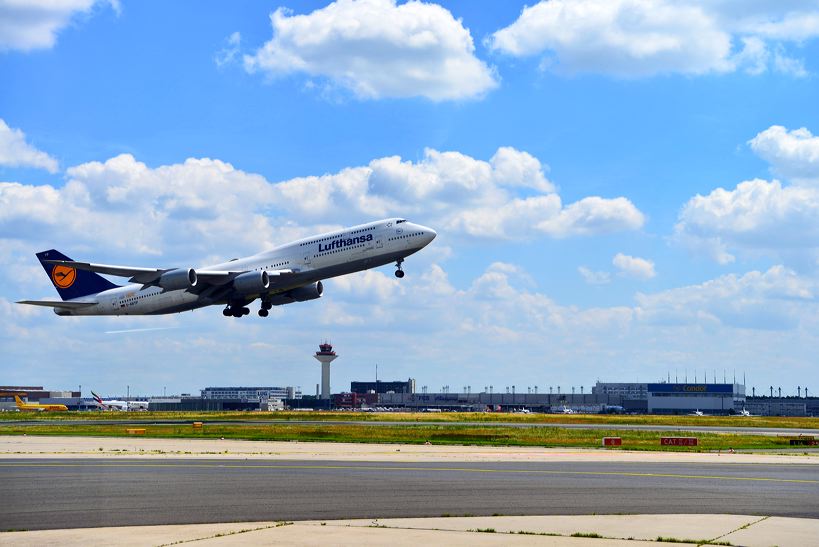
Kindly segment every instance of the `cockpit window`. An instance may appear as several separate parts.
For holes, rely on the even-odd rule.
[[[396,224],[398,224],[406,222],[406,220],[404,219],[400,219],[396,221]]]

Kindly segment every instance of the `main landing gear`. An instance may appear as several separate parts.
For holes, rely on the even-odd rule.
[[[262,301],[261,304],[261,308],[258,312],[259,317],[266,317],[269,315],[269,311],[272,307],[272,304],[268,302]]]
[[[227,317],[232,316],[238,318],[249,314],[250,312],[249,308],[242,306],[241,307],[237,306],[228,306],[222,311],[223,315]]]
[[[402,264],[404,260],[405,259],[401,258],[397,260],[396,265],[397,270],[395,272],[395,276],[400,279],[404,277],[405,273],[402,269]]]

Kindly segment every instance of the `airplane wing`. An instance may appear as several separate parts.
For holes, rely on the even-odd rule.
[[[153,283],[157,281],[162,274],[173,269],[158,269],[98,264],[83,262],[60,260],[43,260],[44,263],[67,266],[77,269],[121,277],[131,277],[130,282],[141,283]]]
[[[25,304],[50,307],[57,307],[71,309],[76,309],[95,305],[97,302],[87,302],[65,301],[39,301],[25,300],[23,301],[18,301],[17,304]]]
[[[140,283],[148,285],[155,284],[163,274],[177,268],[169,268],[161,269],[111,265],[61,260],[44,260],[45,263],[67,266],[77,269],[121,277],[130,277],[129,282]],[[197,278],[208,285],[223,285],[228,283],[245,270],[240,271],[196,271]]]
[[[161,269],[111,265],[65,260],[43,260],[44,263],[59,265],[104,274],[122,277],[130,277],[129,281],[133,283],[140,283],[147,286],[152,285],[157,285],[163,274],[177,269],[174,268]],[[200,294],[206,293],[212,297],[223,297],[229,295],[233,289],[229,286],[235,278],[248,270],[196,270],[197,285],[188,289],[191,293]],[[270,289],[275,290],[276,285],[287,282],[296,272],[290,269],[268,270],[267,273],[270,279]]]

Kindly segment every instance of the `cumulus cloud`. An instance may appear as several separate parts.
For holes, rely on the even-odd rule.
[[[819,182],[819,137],[814,136],[807,128],[801,128],[790,131],[783,126],[775,125],[761,132],[748,142],[755,153],[770,163],[777,174],[796,181]]]
[[[90,12],[95,4],[110,4],[118,12],[120,4],[115,0],[32,0],[28,1],[0,0],[0,51],[13,49],[25,51],[51,48],[55,44],[58,32],[66,27],[76,15]]]
[[[777,265],[764,272],[752,271],[742,275],[730,274],[700,284],[668,290],[654,294],[637,294],[635,315],[639,321],[655,324],[677,325],[696,324],[706,327],[719,325],[738,328],[767,329],[794,329],[804,318],[816,316],[816,282],[800,276],[790,269]]]
[[[623,77],[635,77],[673,73],[693,75],[730,72],[741,69],[751,74],[761,74],[769,69],[798,76],[806,75],[802,61],[788,56],[784,48],[819,36],[819,7],[813,2],[741,2],[733,0],[682,3],[666,0],[545,0],[525,8],[517,20],[492,34],[486,43],[495,51],[517,57],[542,55],[541,66],[568,73],[585,72],[603,73]]]
[[[586,283],[593,285],[604,285],[610,283],[611,279],[610,273],[605,271],[595,271],[583,266],[578,267],[578,271]]]
[[[499,149],[489,161],[482,161],[458,152],[443,152],[427,149],[419,162],[404,161],[396,156],[373,160],[368,166],[349,168],[333,174],[292,179],[276,185],[275,192],[280,203],[308,218],[318,219],[330,216],[339,220],[345,214],[351,219],[362,215],[383,216],[394,214],[422,216],[437,227],[477,237],[514,238],[542,235],[553,237],[581,236],[639,229],[645,223],[644,215],[625,197],[610,199],[593,196],[565,206],[544,173],[545,169],[537,159],[527,153],[506,147]],[[537,190],[535,196],[517,197],[522,190]]]
[[[10,128],[3,119],[0,119],[0,166],[19,167],[32,167],[46,170],[52,173],[58,172],[58,164],[55,159],[26,142],[25,134],[19,129]]]
[[[773,171],[789,181],[755,179],[742,182],[732,189],[718,188],[707,195],[698,195],[690,199],[681,210],[675,230],[677,240],[723,264],[734,262],[737,249],[752,254],[761,253],[770,254],[789,260],[816,260],[819,256],[819,182],[819,138],[815,137],[805,128],[790,131],[781,126],[772,126],[748,141],[751,149],[770,163]]]
[[[647,280],[656,276],[654,265],[652,261],[643,258],[626,255],[622,253],[618,253],[613,257],[612,264],[618,269],[621,276],[642,280]]]
[[[437,101],[477,97],[497,86],[497,82],[492,70],[474,55],[474,44],[469,31],[444,8],[436,4],[412,2],[396,5],[395,0],[339,0],[305,15],[293,15],[286,9],[280,8],[270,15],[274,37],[251,55],[244,55],[244,65],[248,72],[262,72],[273,77],[293,73],[325,78],[364,99],[422,97]]]
[[[183,259],[210,257],[218,260],[239,253],[248,254],[316,232],[386,216],[408,216],[454,234],[486,238],[508,238],[586,236],[641,228],[644,217],[628,199],[591,197],[564,206],[538,160],[527,153],[503,147],[487,162],[460,153],[426,150],[423,159],[415,163],[396,157],[377,158],[367,165],[343,169],[337,173],[272,182],[217,159],[189,159],[182,163],[150,167],[126,153],[102,162],[94,161],[68,168],[64,186],[0,183],[0,230],[8,238],[35,241],[38,245],[101,246],[114,250],[124,248],[148,255],[172,254]],[[525,198],[516,197],[522,193],[536,194]]]

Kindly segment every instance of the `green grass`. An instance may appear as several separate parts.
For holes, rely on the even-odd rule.
[[[700,443],[699,447],[661,447],[658,440],[667,433],[650,431],[569,429],[560,427],[510,428],[493,426],[429,425],[397,425],[390,427],[375,427],[364,425],[344,425],[328,423],[308,424],[244,424],[210,425],[206,424],[202,430],[194,430],[190,425],[144,425],[139,427],[146,430],[145,437],[158,438],[188,438],[261,440],[276,441],[311,441],[373,443],[398,443],[421,444],[428,441],[433,444],[456,445],[571,447],[600,447],[602,436],[620,436],[623,440],[623,448],[632,450],[697,451],[725,450],[729,447],[736,449],[771,449],[788,447],[787,439],[772,436],[708,433],[696,433]],[[0,425],[0,435],[25,435],[125,437],[128,424],[89,424],[75,425],[55,423],[26,426],[7,423]]]
[[[663,416],[648,415],[550,414],[524,414],[479,412],[459,413],[450,412],[438,413],[403,412],[375,413],[324,411],[301,412],[297,411],[275,412],[96,412],[0,412],[0,423],[17,421],[102,420],[130,421],[135,420],[167,420],[210,421],[230,420],[235,421],[251,420],[316,421],[327,422],[342,421],[383,422],[497,422],[508,423],[557,424],[570,423],[574,424],[643,425],[700,426],[711,426],[783,428],[819,428],[819,418],[799,417]]]

